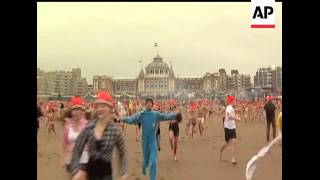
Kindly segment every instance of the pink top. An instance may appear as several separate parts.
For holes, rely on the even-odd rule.
[[[66,122],[64,127],[63,138],[63,148],[64,152],[66,152],[68,157],[66,161],[67,161],[66,164],[68,164],[70,160],[71,152],[72,154],[73,147],[75,143],[75,141],[77,137],[86,126],[87,122],[87,120],[83,119],[79,120],[79,126],[77,131],[73,128],[72,123],[70,118],[65,118]]]

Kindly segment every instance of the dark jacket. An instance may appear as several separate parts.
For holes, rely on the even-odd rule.
[[[276,120],[275,119],[275,110],[277,109],[275,105],[270,101],[269,101],[265,104],[264,108],[266,112],[266,117],[268,121]]]

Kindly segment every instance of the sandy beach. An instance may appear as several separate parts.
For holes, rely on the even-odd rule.
[[[189,141],[185,131],[185,120],[180,125],[180,140],[178,150],[178,161],[173,162],[168,137],[168,122],[161,123],[161,150],[158,155],[158,180],[245,180],[245,171],[246,165],[250,158],[268,143],[265,136],[266,126],[266,121],[262,120],[253,122],[241,122],[237,124],[237,134],[238,138],[237,149],[237,157],[238,165],[232,166],[230,162],[230,152],[228,149],[224,152],[223,161],[219,161],[219,150],[224,141],[224,134],[222,124],[221,115],[213,115],[213,117],[205,122],[205,128],[204,135],[201,137],[198,130],[193,141]],[[38,141],[37,176],[38,180],[67,180],[69,179],[62,166],[61,161],[61,155],[62,147],[61,143],[62,137],[62,124],[57,121],[56,126],[57,136],[49,138],[46,126],[42,125],[39,130]],[[282,180],[282,149],[278,144],[272,148],[270,153],[258,163],[253,180]],[[135,141],[135,126],[128,124],[127,129],[126,140],[128,152],[128,180],[141,180],[149,178],[142,176],[141,169],[142,156],[141,151],[141,145]],[[114,170],[114,179],[118,179],[118,172],[116,167]]]

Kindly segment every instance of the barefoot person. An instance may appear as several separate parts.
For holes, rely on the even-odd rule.
[[[204,129],[205,113],[205,109],[203,105],[200,105],[198,109],[197,116],[198,120],[198,124],[199,130],[201,137],[203,134]]]
[[[122,121],[126,123],[132,124],[141,123],[142,127],[142,138],[143,160],[143,164],[142,171],[143,175],[146,175],[146,169],[150,164],[150,180],[156,180],[157,172],[157,157],[158,149],[157,151],[156,130],[156,124],[161,121],[165,121],[174,120],[181,121],[182,117],[180,113],[162,113],[155,111],[151,110],[154,104],[152,99],[147,99],[145,103],[146,103],[146,110],[137,113],[129,117],[123,117],[123,113],[121,116],[122,116]]]
[[[178,144],[179,130],[179,126],[178,122],[174,121],[171,121],[169,125],[169,140],[172,152],[173,152],[173,160],[177,161],[177,150]],[[174,100],[170,102],[170,112],[175,112],[176,110],[176,100],[175,102]]]
[[[126,179],[127,175],[127,153],[124,138],[121,131],[114,122],[114,117],[112,113],[114,106],[111,95],[107,91],[102,91],[98,93],[97,98],[94,105],[97,117],[98,118],[89,123],[86,127],[80,134],[76,141],[72,154],[71,169],[74,175],[73,179],[81,179],[85,178],[88,180],[112,180],[112,160],[114,149],[115,148],[119,149],[120,172],[120,179]],[[81,156],[87,144],[88,149],[89,159],[88,163],[84,165],[80,163]]]
[[[47,120],[48,126],[48,132],[49,138],[52,134],[56,135],[55,126],[55,113],[53,108],[50,108],[48,112],[48,122]]]
[[[226,108],[226,113],[224,121],[225,140],[226,141],[224,145],[221,147],[220,152],[220,161],[222,158],[222,154],[225,148],[227,147],[231,147],[232,155],[231,163],[235,165],[236,163],[235,153],[236,149],[236,127],[235,120],[238,121],[240,121],[240,117],[235,114],[233,106],[234,105],[235,97],[233,96],[228,96],[227,99],[228,106]]]
[[[68,173],[71,173],[70,160],[71,162],[72,151],[76,140],[81,131],[86,127],[87,121],[85,118],[85,113],[84,100],[80,97],[76,96],[71,99],[71,111],[70,109],[71,114],[71,118],[65,118],[66,120],[64,127],[63,140],[63,163]],[[88,162],[88,156],[87,151],[84,151],[80,160],[80,163],[85,164]]]
[[[192,140],[194,136],[194,134],[195,128],[197,123],[197,119],[196,108],[197,108],[195,104],[191,104],[190,109],[188,114],[189,126],[189,136]]]

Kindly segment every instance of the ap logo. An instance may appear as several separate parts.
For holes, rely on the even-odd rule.
[[[275,11],[274,6],[275,8],[275,0],[251,0],[252,7],[251,8],[251,28],[275,28]]]

